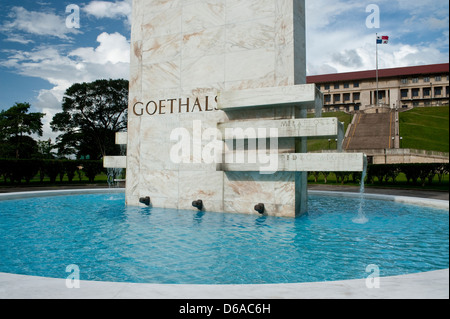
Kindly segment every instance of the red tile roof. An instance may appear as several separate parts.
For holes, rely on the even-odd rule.
[[[379,69],[379,78],[395,77],[417,75],[427,75],[436,74],[449,73],[449,63],[445,63],[443,64],[425,65],[421,66],[405,67],[396,68],[388,69]],[[376,79],[376,70],[370,70],[368,71],[361,71],[357,72],[341,73],[322,75],[307,76],[307,83],[320,83],[331,82],[350,81],[368,79]]]

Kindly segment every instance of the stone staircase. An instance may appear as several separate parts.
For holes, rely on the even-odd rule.
[[[384,149],[389,149],[394,147],[394,143],[391,138],[395,135],[395,115],[392,111],[387,113],[368,114],[362,113],[356,114],[351,125],[348,130],[347,135],[342,146],[344,150]]]

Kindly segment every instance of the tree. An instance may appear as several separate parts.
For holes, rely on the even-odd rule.
[[[37,141],[37,151],[36,158],[43,159],[52,159],[55,157],[52,151],[54,148],[54,146],[51,139],[49,139],[45,141]]]
[[[118,147],[115,143],[115,133],[125,130],[127,126],[128,92],[128,81],[121,79],[117,80],[100,80],[90,83],[73,84],[65,93],[62,106],[63,112],[56,114],[53,118],[51,125],[53,131],[64,132],[57,138],[57,145],[60,155],[76,154],[79,155],[89,155],[91,159],[99,159],[106,155],[115,155],[118,151]]]
[[[43,113],[28,113],[31,106],[29,103],[16,103],[14,106],[7,110],[0,111],[0,139],[3,145],[3,152],[2,156],[20,158],[31,158],[32,154],[37,147],[36,142],[28,135],[36,134],[41,137],[43,133],[43,128],[42,118],[46,115]],[[30,153],[30,147],[32,148]]]

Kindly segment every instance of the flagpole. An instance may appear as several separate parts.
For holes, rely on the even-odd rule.
[[[378,54],[378,35],[376,32],[376,83],[377,87],[376,96],[376,106],[379,107],[379,71]]]

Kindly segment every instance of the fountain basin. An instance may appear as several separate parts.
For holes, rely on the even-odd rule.
[[[328,281],[365,278],[367,264],[379,265],[382,276],[394,276],[448,268],[448,203],[427,200],[434,208],[425,207],[383,200],[367,199],[365,207],[369,222],[363,225],[351,222],[359,208],[359,194],[338,194],[332,197],[322,192],[310,192],[310,211],[307,216],[293,220],[266,216],[262,217],[206,212],[178,211],[145,208],[127,207],[123,204],[123,190],[92,190],[89,195],[75,196],[86,192],[79,191],[43,192],[37,194],[35,205],[30,202],[31,193],[1,195],[2,218],[14,218],[14,224],[4,220],[1,225],[9,225],[6,230],[2,227],[2,259],[0,272],[56,278],[66,278],[65,267],[70,264],[79,264],[82,280],[169,284],[271,284]],[[329,198],[337,198],[344,212],[335,212]],[[72,206],[78,209],[84,205],[92,210],[83,209],[81,216],[70,210]],[[369,213],[373,207],[380,208],[381,212]],[[21,214],[16,211],[25,207],[27,214]],[[29,220],[17,220],[18,215],[23,215]],[[385,253],[389,247],[391,255]],[[29,198],[15,201],[25,196]],[[419,199],[410,199],[417,203]]]

